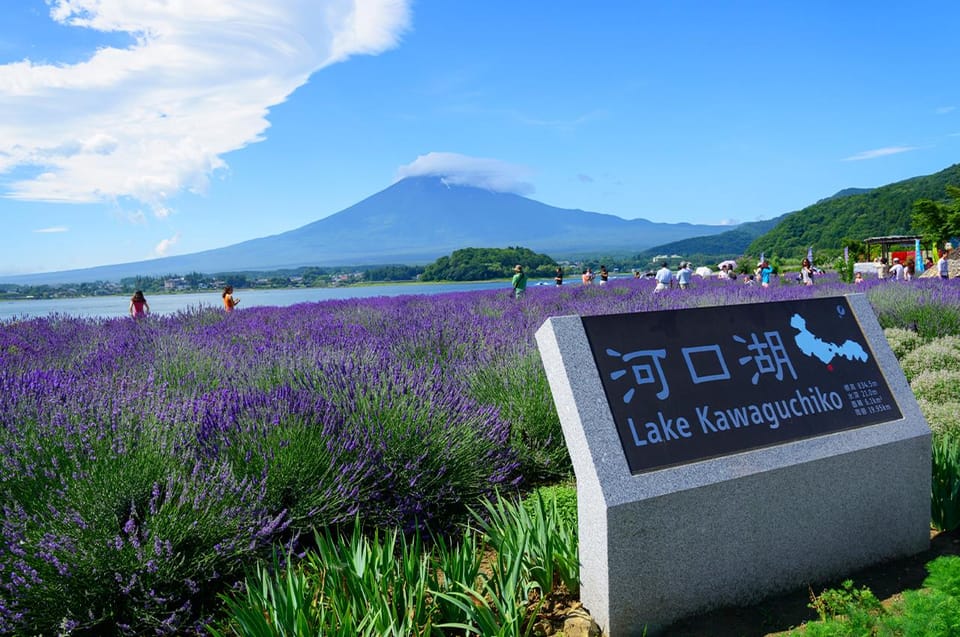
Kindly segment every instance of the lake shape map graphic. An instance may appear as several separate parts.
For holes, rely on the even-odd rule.
[[[863,346],[853,340],[847,340],[841,345],[825,342],[807,329],[805,320],[800,314],[795,314],[791,317],[790,326],[799,331],[794,338],[796,344],[805,355],[815,357],[825,364],[829,364],[838,355],[850,360],[858,360],[865,363],[869,357]]]

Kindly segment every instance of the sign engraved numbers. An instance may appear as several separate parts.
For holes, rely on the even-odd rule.
[[[827,298],[645,313],[581,317],[630,469],[634,473],[901,418],[901,414],[845,297]]]

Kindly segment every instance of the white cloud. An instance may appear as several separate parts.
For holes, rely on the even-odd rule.
[[[482,188],[497,192],[506,192],[524,195],[533,193],[535,187],[527,180],[533,173],[528,167],[508,163],[494,159],[472,157],[455,153],[441,152],[431,152],[416,158],[413,162],[398,169],[398,179],[420,176],[432,176],[441,177],[445,183],[453,185],[464,185]]]
[[[895,146],[893,147],[888,147],[866,151],[844,158],[844,161],[856,161],[873,159],[910,151],[917,150],[919,147],[911,146]]]
[[[170,238],[161,240],[154,248],[154,255],[160,257],[166,256],[170,249],[179,242],[181,235],[179,232]]]
[[[69,228],[65,226],[55,226],[39,229],[32,231],[35,233],[64,233],[69,231]]]
[[[735,226],[741,223],[738,219],[734,218],[727,218],[719,221],[718,225],[727,226]]]
[[[409,23],[409,0],[49,0],[51,18],[71,27],[130,33],[135,42],[126,49],[104,47],[80,64],[33,63],[29,60],[0,65],[0,174],[20,167],[35,171],[35,176],[13,182],[5,196],[26,200],[88,203],[129,197],[148,206],[158,216],[168,216],[167,199],[182,191],[203,192],[212,173],[227,166],[221,156],[264,139],[269,108],[283,102],[316,71],[356,54],[375,54],[395,46]]]
[[[957,106],[944,106],[936,109],[936,113],[939,114],[946,114],[951,112],[955,110]]]

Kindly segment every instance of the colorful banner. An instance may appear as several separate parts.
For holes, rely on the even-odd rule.
[[[921,252],[920,240],[916,238],[915,243],[915,273],[918,275],[924,271],[924,266],[922,257]]]

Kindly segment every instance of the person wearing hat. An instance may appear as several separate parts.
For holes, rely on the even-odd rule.
[[[905,277],[905,270],[899,258],[895,257],[893,260],[893,264],[890,268],[890,273],[891,277],[895,280],[903,280]]]
[[[512,286],[515,298],[519,299],[524,296],[527,283],[527,278],[521,265],[517,264],[513,269],[515,273],[512,278]]]

